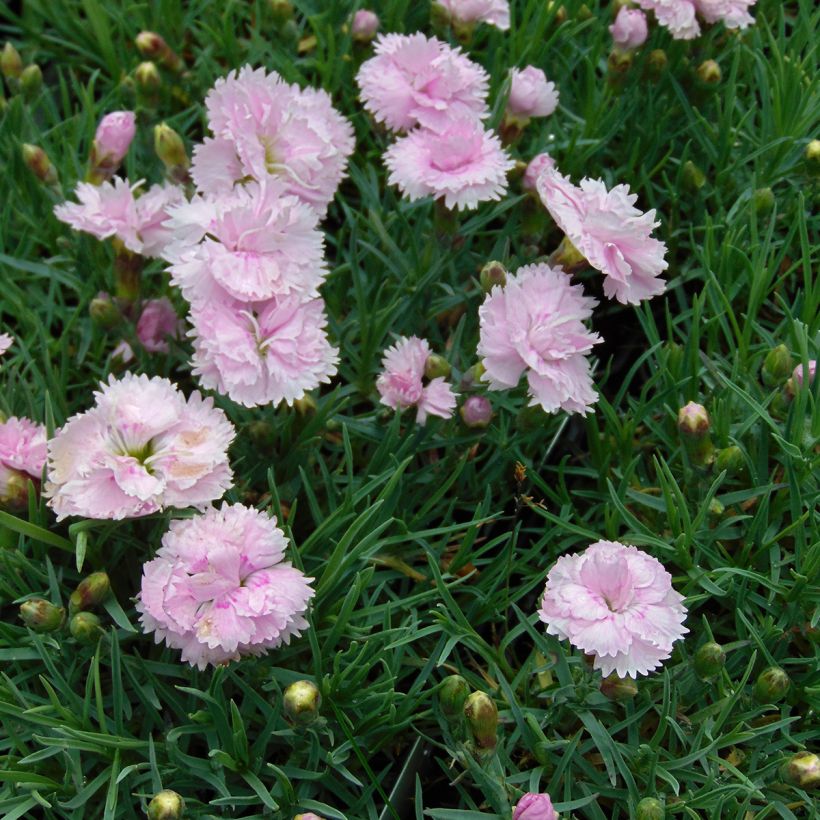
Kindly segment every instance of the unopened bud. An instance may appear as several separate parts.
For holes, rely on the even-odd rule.
[[[743,475],[746,471],[746,462],[744,458],[742,450],[736,444],[717,451],[715,462],[715,467],[718,472],[726,471],[729,476]]]
[[[180,57],[173,51],[161,35],[155,32],[143,31],[137,35],[135,42],[138,49],[142,55],[150,60],[155,60],[171,71],[179,72],[184,68],[184,64]]]
[[[752,204],[756,213],[761,216],[769,214],[773,210],[775,203],[775,195],[770,187],[765,188],[760,188],[755,190],[752,196]]]
[[[33,98],[39,91],[42,87],[43,81],[42,69],[36,64],[29,64],[22,72],[20,76],[20,86],[24,96],[28,99]]]
[[[815,139],[807,144],[804,154],[807,169],[814,175],[820,174],[820,139]]]
[[[481,382],[481,378],[485,370],[484,366],[482,362],[477,362],[468,369],[462,376],[460,383],[460,390],[465,391],[474,389],[480,386]]]
[[[321,695],[315,684],[304,679],[291,684],[283,692],[283,703],[285,714],[290,720],[299,725],[306,725],[314,721],[318,716],[321,703]]]
[[[707,680],[715,677],[719,674],[725,665],[726,655],[722,647],[715,642],[707,642],[698,649],[695,653],[693,661],[694,672],[702,679]]]
[[[115,111],[104,116],[97,127],[89,159],[89,181],[98,184],[111,178],[119,167],[127,153],[136,131],[136,119],[133,111]]]
[[[463,713],[465,703],[469,695],[469,687],[466,680],[462,676],[455,674],[444,679],[438,691],[438,701],[442,712],[449,721],[459,720]]]
[[[801,751],[791,756],[780,768],[781,778],[786,782],[804,790],[815,789],[820,786],[820,758],[815,754],[808,751]]]
[[[566,7],[560,3],[560,0],[549,0],[547,7],[548,13],[555,9],[555,13],[554,20],[556,24],[560,25],[565,22],[568,18]]]
[[[105,292],[101,292],[89,303],[89,314],[93,322],[104,330],[110,330],[120,325],[122,321],[122,315],[120,311],[109,294]]]
[[[609,700],[618,701],[628,700],[634,697],[639,691],[635,681],[629,677],[622,678],[616,673],[612,673],[601,681],[600,690]]]
[[[464,714],[476,745],[479,749],[490,750],[495,748],[497,741],[498,711],[495,702],[485,692],[475,691],[467,697],[464,707]]]
[[[654,81],[658,81],[665,72],[668,66],[668,58],[664,49],[654,49],[648,54],[646,72],[649,78]]]
[[[489,261],[482,269],[480,273],[479,279],[482,290],[488,294],[495,286],[499,286],[503,288],[506,283],[508,274],[504,265],[497,261]]]
[[[794,368],[791,379],[795,388],[802,388],[804,384],[812,385],[816,376],[817,363],[816,360],[809,360],[806,367],[801,363]]]
[[[189,180],[189,161],[183,140],[176,131],[163,122],[154,127],[154,145],[156,153],[165,166],[170,179],[178,183],[183,183]]]
[[[608,57],[607,64],[609,73],[619,79],[628,72],[632,65],[634,60],[633,52],[616,48],[611,51]]]
[[[433,353],[429,355],[425,363],[424,375],[430,380],[441,377],[445,378],[449,376],[451,372],[451,366],[442,356]]]
[[[247,430],[250,438],[254,445],[267,448],[273,445],[275,438],[275,431],[273,426],[267,421],[259,419],[252,422],[248,425]]]
[[[91,574],[81,581],[69,599],[69,609],[71,613],[90,609],[104,602],[110,593],[110,579],[106,572],[100,571]]]
[[[294,408],[301,417],[306,417],[315,415],[318,406],[315,397],[309,393],[305,393],[302,397],[294,400],[293,405]]]
[[[711,422],[707,411],[703,406],[694,402],[690,402],[679,410],[677,422],[682,441],[693,464],[700,466],[705,466],[714,462],[714,447],[710,437]]]
[[[470,396],[464,403],[460,409],[460,415],[465,425],[470,428],[481,429],[486,428],[489,424],[493,416],[492,406],[489,400],[484,396]]]
[[[290,0],[269,0],[269,5],[275,21],[279,26],[289,21],[293,16],[294,8]]]
[[[781,386],[790,376],[793,366],[793,360],[788,348],[783,344],[781,344],[771,350],[767,355],[763,363],[761,371],[761,377],[763,382],[767,387],[772,388]]]
[[[116,298],[126,305],[130,305],[138,301],[141,285],[141,275],[143,264],[143,258],[130,250],[116,237],[113,243],[115,249],[114,266],[114,271],[116,288],[115,293]]]
[[[697,76],[700,82],[707,86],[715,86],[722,80],[722,73],[719,64],[713,60],[706,60],[697,67]]]
[[[65,621],[65,609],[41,598],[33,598],[21,604],[18,614],[26,626],[36,632],[43,633],[55,631],[61,628]]]
[[[703,171],[691,160],[687,160],[682,167],[681,175],[683,185],[688,191],[697,192],[706,184],[706,177]]]
[[[364,9],[361,9],[354,14],[351,24],[351,35],[354,40],[361,43],[369,43],[375,38],[380,26],[379,16],[372,11]]]
[[[0,71],[5,78],[9,80],[19,80],[23,71],[23,62],[19,53],[16,49],[10,42],[6,42],[3,50],[0,54]]]
[[[8,467],[0,461],[0,508],[15,510],[24,508],[28,500],[28,485],[29,477],[21,471]]]
[[[583,268],[587,267],[588,263],[585,257],[575,246],[568,237],[565,236],[560,243],[558,248],[551,254],[548,261],[551,266],[560,266],[568,273],[574,272]]]
[[[326,819],[312,812],[299,814],[294,816],[293,820],[324,820]]]
[[[593,15],[592,11],[587,4],[583,3],[578,9],[577,14],[577,19],[581,21],[592,19]]]
[[[29,144],[23,144],[21,149],[23,159],[26,165],[37,178],[46,185],[52,186],[56,186],[58,182],[58,177],[57,172],[44,150],[37,146]]]
[[[178,820],[183,817],[184,811],[184,800],[179,794],[171,790],[167,789],[159,792],[152,798],[148,805],[147,814],[148,820]]]
[[[512,820],[559,820],[559,815],[555,810],[551,801],[550,795],[546,793],[525,793],[519,800],[513,809]]]
[[[655,798],[648,797],[643,799],[637,804],[635,816],[636,820],[664,820],[665,816],[665,810],[663,804]]]
[[[153,61],[144,61],[139,64],[135,70],[134,75],[138,88],[144,92],[153,92],[161,86],[162,80],[158,67]]]
[[[778,667],[769,667],[760,673],[754,686],[753,693],[756,700],[761,703],[774,703],[782,699],[789,690],[791,682],[789,677],[785,671]]]
[[[101,626],[101,621],[99,617],[93,613],[81,611],[73,615],[70,620],[69,625],[70,633],[78,642],[86,644],[94,644],[104,632]]]

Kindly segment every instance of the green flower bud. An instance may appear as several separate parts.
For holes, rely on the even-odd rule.
[[[707,86],[714,86],[721,82],[722,74],[720,67],[716,61],[712,60],[706,60],[697,67],[697,76],[700,82]]]
[[[469,695],[464,704],[464,714],[476,745],[481,750],[491,750],[495,748],[497,742],[498,710],[494,701],[485,693],[478,690]]]
[[[102,603],[110,595],[110,579],[106,572],[100,571],[91,574],[81,581],[69,599],[69,613],[88,610]]]
[[[119,326],[122,322],[122,315],[111,296],[105,292],[101,292],[89,303],[89,314],[93,322],[104,330],[111,330]]]
[[[460,383],[460,390],[466,391],[478,388],[481,383],[481,377],[486,370],[481,362],[477,362],[468,369],[462,376]]]
[[[754,686],[753,693],[756,700],[761,703],[775,703],[785,697],[790,687],[791,682],[789,677],[785,671],[778,667],[769,667],[760,673]]]
[[[22,72],[20,76],[20,86],[24,96],[28,99],[32,98],[42,89],[43,79],[42,71],[38,64],[29,64]]]
[[[153,797],[149,803],[147,813],[148,820],[178,820],[183,817],[184,811],[184,800],[179,794],[169,789],[166,789],[159,792]]]
[[[170,178],[177,183],[185,183],[189,178],[189,161],[183,140],[176,131],[163,122],[154,127],[154,146],[157,155],[163,163]]]
[[[36,632],[43,633],[55,631],[61,628],[65,621],[65,609],[55,605],[48,601],[40,598],[32,598],[22,603],[19,610],[19,615],[27,627]]]
[[[99,638],[105,632],[102,628],[100,618],[96,615],[90,612],[81,611],[73,615],[69,623],[69,629],[71,634],[78,642],[90,645],[96,643]]]
[[[293,405],[298,414],[303,417],[314,416],[318,407],[316,399],[310,393],[305,393],[301,398],[294,400]]]
[[[126,305],[136,302],[139,296],[141,285],[141,276],[144,260],[142,256],[129,250],[119,239],[115,238],[112,242],[115,249],[114,270],[116,287],[115,292],[116,298]]]
[[[820,174],[820,139],[815,139],[807,144],[804,155],[807,169],[814,175]]]
[[[755,211],[758,215],[765,215],[769,213],[773,210],[775,203],[775,197],[771,188],[760,188],[755,190],[752,196],[752,204]]]
[[[719,674],[725,665],[726,655],[722,647],[715,642],[707,642],[698,649],[695,653],[693,661],[693,666],[696,674],[701,678],[705,680],[713,678]]]
[[[26,506],[28,499],[28,485],[29,477],[20,471],[10,468],[0,469],[0,508],[12,510],[19,510]]]
[[[781,387],[792,374],[794,363],[788,348],[784,344],[780,344],[769,352],[764,360],[761,371],[761,377],[764,384],[770,388]]]
[[[600,690],[608,699],[615,701],[622,701],[631,699],[639,692],[635,680],[629,677],[622,678],[615,673],[612,673],[601,681]]]
[[[588,266],[588,262],[581,252],[576,248],[569,238],[565,236],[562,240],[558,247],[550,256],[548,260],[549,264],[553,266],[560,266],[568,273],[582,269]]]
[[[451,366],[443,357],[433,353],[429,355],[426,361],[424,373],[427,378],[431,380],[440,377],[448,377],[451,372]]]
[[[578,9],[577,15],[577,19],[581,21],[585,21],[590,19],[593,17],[593,13],[590,9],[586,4],[582,4]]]
[[[447,677],[441,684],[438,691],[438,701],[442,712],[449,721],[461,719],[466,701],[469,695],[469,687],[466,680],[462,676],[455,674]]]
[[[607,63],[608,69],[611,74],[619,76],[628,72],[632,65],[634,60],[634,56],[633,52],[615,48],[609,54]]]
[[[150,61],[144,61],[139,64],[135,70],[134,75],[138,88],[144,92],[153,92],[161,86],[162,80],[159,70],[154,62]]]
[[[565,22],[568,18],[566,7],[560,3],[560,0],[548,0],[547,9],[548,13],[557,7],[555,14],[554,20],[557,25],[560,25]]]
[[[649,53],[647,61],[647,74],[651,80],[655,81],[659,80],[668,67],[668,58],[664,49],[654,49]]]
[[[747,466],[741,448],[735,445],[718,450],[715,462],[715,467],[718,472],[726,471],[729,476],[741,475],[747,473]]]
[[[683,165],[681,174],[683,186],[689,191],[696,192],[700,190],[706,183],[706,177],[702,170],[689,159]]]
[[[679,431],[685,448],[693,464],[700,466],[705,466],[712,463],[714,459],[714,447],[710,437],[711,421],[708,413],[703,406],[694,402],[690,402],[679,410],[677,421]]]
[[[141,31],[135,39],[135,43],[140,53],[145,57],[151,60],[156,60],[165,67],[174,72],[180,72],[184,67],[184,63],[176,53],[171,49],[162,36],[154,32]]]
[[[503,288],[506,283],[508,273],[503,264],[497,261],[490,261],[482,268],[479,278],[482,290],[487,294],[497,285]]]
[[[648,797],[643,799],[637,804],[635,816],[636,820],[664,820],[665,816],[665,810],[663,804],[655,798]]]
[[[58,177],[57,172],[46,153],[40,147],[29,144],[23,144],[21,148],[22,157],[26,165],[33,174],[42,182],[50,186],[56,186],[58,183]]]
[[[275,439],[275,431],[273,426],[268,421],[262,420],[256,420],[247,425],[247,430],[252,442],[258,447],[263,447],[267,448],[271,447]]]
[[[294,9],[293,4],[288,0],[269,0],[269,5],[275,21],[277,25],[282,25],[287,22],[293,17]]]
[[[0,72],[6,79],[13,80],[19,80],[23,71],[23,62],[19,53],[16,49],[10,42],[6,42],[3,50],[0,54]]]
[[[804,790],[815,789],[820,785],[820,758],[815,754],[808,751],[801,751],[791,756],[780,768],[781,778],[788,783]]]
[[[284,690],[283,699],[284,710],[287,717],[293,722],[299,725],[306,725],[312,722],[318,717],[321,704],[321,696],[319,690],[313,682],[306,680],[302,680],[291,684]]]

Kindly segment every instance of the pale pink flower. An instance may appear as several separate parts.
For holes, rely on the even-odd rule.
[[[593,267],[605,274],[604,291],[608,298],[614,298],[624,304],[635,304],[664,292],[665,283],[659,276],[669,266],[665,259],[666,245],[651,236],[653,229],[661,224],[655,220],[655,210],[644,213],[635,207],[638,195],[630,193],[627,185],[617,185],[608,192],[602,180],[582,179],[579,186],[575,186],[556,170],[549,170],[540,176],[537,185],[539,195],[555,221],[574,245]]]
[[[510,12],[508,0],[435,0],[435,2],[447,12],[451,21],[458,25],[472,25],[483,22],[503,30],[508,30],[510,26]]]
[[[513,813],[512,820],[558,820],[559,816],[553,807],[550,797],[547,793],[526,793],[520,799],[514,808]]]
[[[756,4],[757,0],[695,0],[697,10],[708,23],[716,23],[722,21],[729,29],[743,29],[754,23],[754,19],[749,13],[749,9]]]
[[[482,67],[472,61],[460,51],[433,37],[429,38],[420,32],[411,35],[389,34],[380,37],[375,44],[375,56],[363,63],[356,78],[365,108],[390,130],[400,132],[409,130],[419,125],[439,130],[445,128],[454,118],[463,117],[481,119],[487,116],[488,75]]]
[[[443,199],[447,208],[469,209],[477,207],[480,202],[500,199],[507,189],[507,173],[514,165],[495,134],[484,129],[480,122],[470,119],[460,119],[452,122],[439,133],[426,129],[416,129],[398,140],[385,152],[384,161],[390,173],[388,182],[397,185],[410,201],[429,196]]]
[[[182,650],[181,659],[203,670],[208,664],[223,665],[247,655],[261,655],[288,642],[309,626],[304,616],[314,592],[309,583],[313,580],[284,560],[287,541],[275,518],[240,504],[223,504],[220,510],[212,508],[190,519],[172,520],[154,559],[144,565],[142,583],[136,606],[144,630],[172,648]]]
[[[354,15],[351,24],[351,34],[353,39],[357,41],[366,43],[371,41],[376,35],[380,26],[379,16],[372,11],[364,9],[359,9]]]
[[[3,332],[5,333],[0,333],[0,356],[5,355],[14,343],[14,338],[10,334]]]
[[[246,66],[218,80],[206,97],[209,125],[215,136],[195,149],[191,173],[201,193],[229,193],[236,183],[252,179],[261,182],[272,177],[281,179],[289,191],[323,215],[344,176],[348,159],[354,148],[353,128],[335,109],[328,94],[320,90],[289,85],[276,73]]]
[[[180,287],[186,299],[196,305],[220,296],[214,285],[239,301],[258,301],[294,293],[306,298],[317,297],[319,286],[328,272],[324,255],[324,236],[317,228],[318,214],[295,196],[286,193],[287,189],[281,182],[270,180],[261,184],[251,183],[221,197],[197,200],[173,211],[170,227],[178,226],[187,239],[180,239],[166,254],[173,263],[170,269],[173,283]],[[199,231],[194,231],[194,220],[199,220]]]
[[[127,373],[120,380],[111,376],[95,395],[95,407],[69,419],[48,445],[48,481],[46,493],[59,520],[71,514],[100,519],[119,519],[146,515],[170,507],[203,506],[220,497],[233,483],[227,452],[234,435],[234,428],[221,410],[195,391],[188,399],[167,379]]]
[[[561,409],[569,413],[586,414],[598,398],[594,390],[587,353],[602,339],[587,329],[583,322],[590,317],[597,301],[584,295],[581,285],[574,285],[563,271],[544,264],[533,264],[519,269],[515,275],[509,276],[505,287],[495,286],[479,309],[480,338],[477,350],[485,369],[482,380],[488,382],[491,391],[515,388],[522,375],[526,373],[532,406],[539,405],[549,414]]]
[[[450,385],[444,377],[436,377],[425,384],[425,365],[432,352],[427,341],[415,336],[399,338],[394,345],[386,349],[382,362],[383,371],[377,380],[376,386],[381,398],[381,404],[399,410],[415,406],[417,423],[424,424],[429,414],[448,419],[452,415],[456,405],[456,398]]]
[[[215,389],[247,407],[284,402],[290,405],[309,391],[328,381],[336,372],[339,351],[330,345],[326,333],[327,320],[321,298],[304,302],[300,296],[293,295],[255,303],[243,303],[226,296],[192,308],[190,318],[194,329],[188,333],[194,340],[194,372],[205,387]]]
[[[97,127],[92,147],[90,161],[93,171],[102,179],[108,179],[114,174],[127,153],[136,131],[136,118],[134,112],[128,111],[118,111],[107,114],[103,117]]]
[[[536,188],[536,184],[538,179],[543,172],[548,169],[552,169],[556,167],[555,161],[548,153],[544,152],[537,155],[529,162],[523,176],[522,183],[522,187],[526,190],[535,192]]]
[[[172,304],[168,299],[164,298],[150,300],[144,303],[136,327],[137,336],[144,348],[150,352],[168,353],[169,349],[168,338],[176,339],[180,336],[182,325]]]
[[[121,339],[110,354],[112,363],[112,368],[117,369],[122,368],[131,362],[135,359],[135,354],[132,347],[125,339]]]
[[[673,589],[670,576],[658,560],[634,547],[615,542],[598,541],[580,554],[561,556],[548,574],[546,588],[538,615],[547,625],[547,632],[572,644],[594,658],[594,669],[600,669],[604,678],[613,672],[623,677],[649,673],[671,655],[673,644],[689,631],[683,625],[686,615],[682,596]]]
[[[510,73],[511,79],[511,85],[507,105],[507,115],[514,119],[526,121],[535,117],[545,117],[551,115],[558,106],[559,95],[553,82],[548,81],[543,71],[533,66],[527,66],[522,70],[512,69]]]
[[[47,455],[46,428],[42,425],[25,418],[19,418],[13,416],[0,423],[0,462],[8,468],[23,472],[36,479],[41,478]]]
[[[645,10],[653,11],[659,24],[668,29],[674,38],[687,40],[696,38],[700,33],[700,27],[696,17],[696,8],[694,0],[637,0],[638,4]]]
[[[162,257],[167,244],[175,239],[172,232],[165,224],[171,209],[185,201],[185,195],[182,187],[168,183],[153,185],[136,197],[136,241],[132,246],[126,245],[130,249],[145,256],[154,257]]]
[[[792,377],[796,386],[802,387],[804,383],[804,378],[806,370],[802,363],[795,366]],[[816,374],[817,364],[817,360],[808,360],[808,383],[809,385],[813,384]]]
[[[643,11],[622,6],[619,11],[614,22],[609,29],[616,47],[625,50],[633,50],[643,45],[647,38],[648,34],[647,18]]]

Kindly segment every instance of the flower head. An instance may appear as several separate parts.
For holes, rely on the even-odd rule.
[[[696,7],[699,14],[709,23],[723,22],[729,29],[743,29],[754,23],[754,19],[749,13],[749,9],[756,4],[757,0],[695,0]]]
[[[14,343],[14,338],[10,334],[3,332],[5,333],[0,333],[0,356],[3,356],[11,347]]]
[[[424,384],[425,367],[432,352],[427,341],[415,336],[399,338],[395,344],[386,350],[382,362],[383,371],[377,380],[376,386],[383,404],[394,409],[401,410],[410,407],[416,407],[416,423],[424,424],[429,414],[449,419],[456,407],[456,398],[449,383],[441,375]]]
[[[480,335],[478,354],[483,360],[485,372],[482,377],[493,391],[514,388],[524,373],[527,377],[531,405],[539,405],[548,413],[562,409],[569,413],[585,414],[598,399],[593,387],[587,354],[601,338],[588,331],[583,322],[591,316],[595,300],[584,295],[581,285],[572,285],[568,276],[562,271],[542,263],[523,267],[513,276],[509,277],[504,288],[494,287],[479,309]]]
[[[559,95],[553,82],[548,81],[543,71],[533,66],[527,66],[522,70],[512,69],[510,73],[511,77],[511,85],[507,105],[507,113],[518,119],[527,120],[534,117],[545,117],[551,115],[555,110],[558,104]]]
[[[526,793],[520,798],[513,811],[513,816],[512,820],[558,820],[559,815],[553,807],[550,797],[547,793]]]
[[[46,427],[26,418],[11,417],[0,423],[0,461],[5,467],[26,473],[33,478],[40,479],[46,459]]]
[[[220,497],[233,481],[226,451],[234,436],[234,429],[221,410],[195,392],[187,399],[168,379],[128,373],[119,380],[111,376],[95,395],[95,407],[69,419],[48,445],[48,481],[46,492],[59,520],[71,514],[100,519],[119,519],[146,515],[168,507],[202,506]]]
[[[643,11],[622,6],[619,11],[614,22],[609,28],[615,44],[619,49],[630,50],[638,48],[646,41],[648,34],[648,29],[646,16]]]
[[[144,631],[153,633],[157,643],[164,640],[169,647],[182,650],[182,659],[203,670],[208,664],[225,664],[244,655],[260,655],[290,641],[309,625],[304,616],[314,592],[308,583],[312,580],[283,559],[288,542],[275,519],[250,507],[224,504],[219,510],[213,508],[192,518],[172,521],[155,558],[144,565],[142,583],[137,605]]]
[[[448,13],[450,20],[459,25],[472,25],[483,22],[496,27],[501,30],[508,30],[510,26],[510,12],[508,0],[435,0]]]
[[[439,133],[428,129],[416,129],[393,144],[384,155],[385,164],[390,172],[389,182],[398,186],[411,201],[428,196],[443,198],[447,208],[476,208],[481,201],[500,199],[507,187],[506,174],[515,164],[503,150],[497,136],[483,128],[480,122],[470,119],[460,119],[452,122]]]
[[[561,556],[549,572],[539,614],[540,619],[547,624],[547,632],[571,643],[594,658],[594,667],[607,676],[613,672],[623,677],[649,673],[671,655],[673,643],[689,631],[683,626],[686,614],[682,596],[673,589],[670,576],[658,560],[634,547],[615,542],[598,541],[580,554]]]
[[[144,348],[150,352],[158,352],[167,353],[169,349],[168,338],[177,339],[180,334],[181,323],[172,304],[168,299],[164,298],[149,300],[143,306],[136,327],[137,336]]]
[[[675,39],[693,39],[700,35],[700,27],[696,17],[696,9],[695,0],[637,0],[638,4],[645,10],[653,11],[659,24],[668,29]]]
[[[643,213],[634,206],[638,195],[630,193],[627,185],[618,185],[608,191],[602,181],[584,178],[577,187],[555,170],[548,170],[539,177],[537,188],[539,195],[555,221],[590,264],[605,274],[604,293],[624,304],[634,304],[664,292],[665,282],[658,277],[669,266],[665,259],[666,245],[650,235],[660,223],[655,221],[655,210]]]
[[[545,170],[555,168],[555,161],[548,153],[544,152],[537,155],[530,161],[526,168],[522,181],[522,187],[526,190],[535,192],[537,180]]]
[[[472,61],[460,51],[435,38],[429,38],[420,32],[410,35],[386,34],[376,41],[375,56],[363,63],[356,78],[365,108],[380,122],[393,131],[407,131],[419,125],[440,130],[456,117],[481,119],[487,116],[488,76],[482,67]]]

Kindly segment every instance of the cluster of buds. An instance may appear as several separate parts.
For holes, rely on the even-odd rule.
[[[30,100],[38,93],[42,86],[43,80],[42,69],[35,63],[25,65],[20,54],[11,43],[7,41],[0,55],[0,71],[5,79],[7,87],[12,94],[21,94],[25,99]],[[0,101],[3,96],[0,92]]]
[[[184,61],[170,47],[161,35],[155,32],[143,31],[137,35],[135,42],[140,54],[148,60],[155,61],[170,71],[181,74],[185,67]]]
[[[306,680],[301,680],[290,684],[283,692],[283,706],[285,714],[292,723],[299,726],[306,726],[315,721],[319,716],[321,704],[321,694],[313,682]]]
[[[78,642],[91,645],[96,643],[104,633],[101,620],[95,613],[88,611],[102,604],[107,599],[110,593],[110,581],[106,572],[95,572],[83,579],[71,595],[69,599],[69,629],[71,634]]]

